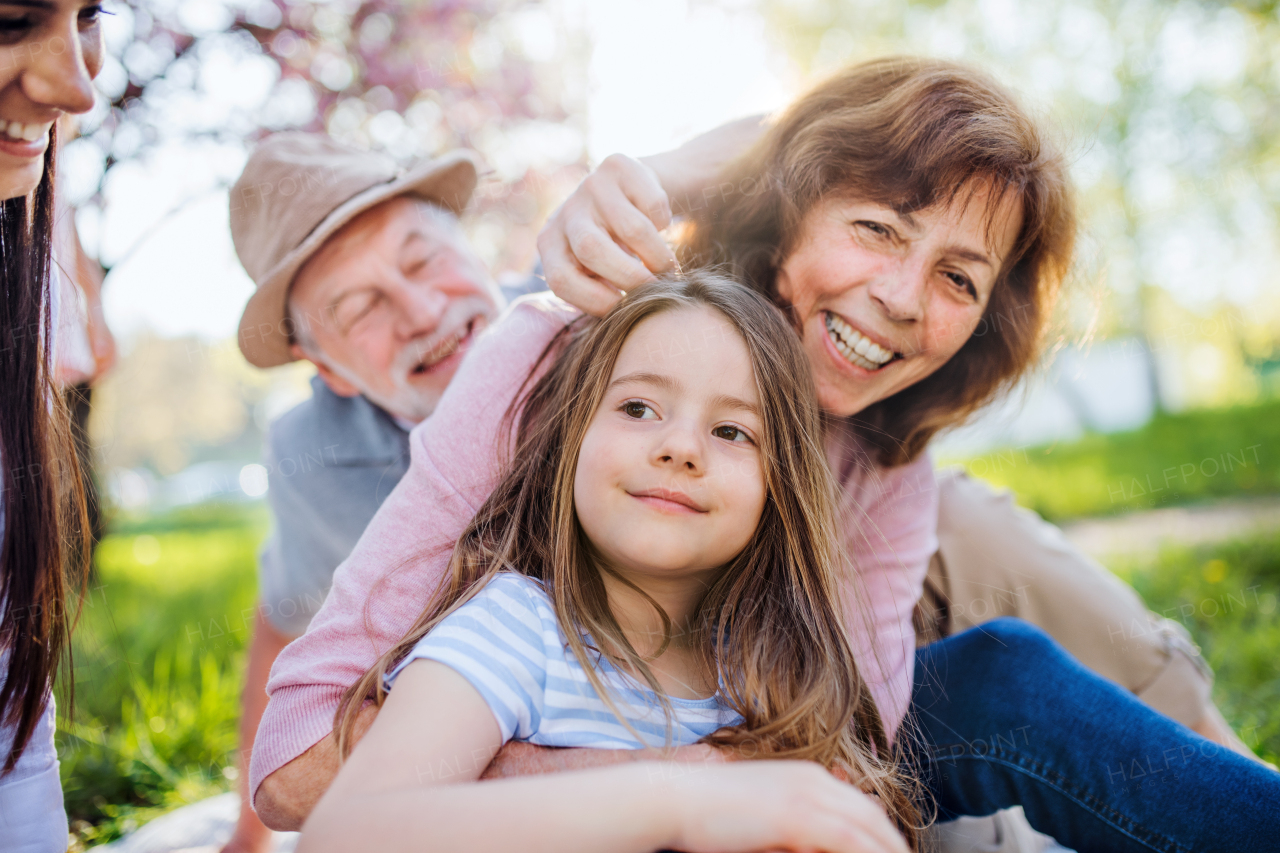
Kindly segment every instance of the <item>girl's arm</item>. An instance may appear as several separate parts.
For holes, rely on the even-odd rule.
[[[374,722],[304,826],[298,853],[375,849],[389,853],[402,850],[545,851],[549,853],[651,851],[669,846],[690,852],[817,849],[834,853],[906,853],[905,845],[874,800],[837,781],[817,765],[800,762],[753,762],[715,767],[649,762],[521,780],[474,783],[502,743],[499,727],[484,699],[461,674],[436,661],[418,660],[406,667]]]

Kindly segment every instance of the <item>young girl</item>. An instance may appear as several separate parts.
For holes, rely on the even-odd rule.
[[[412,630],[346,694],[335,726],[345,765],[306,823],[300,851],[359,848],[481,850],[745,850],[906,851],[893,822],[913,840],[918,815],[891,761],[883,726],[848,643],[836,588],[844,572],[815,394],[798,340],[776,308],[730,280],[699,272],[637,289],[603,320],[575,322],[556,343],[556,361],[523,397],[514,463],[457,542],[448,576]],[[704,742],[779,761],[696,767],[658,762],[471,786],[500,746],[513,738],[547,746],[651,749]],[[351,751],[354,720],[367,697],[382,706],[374,724]]]

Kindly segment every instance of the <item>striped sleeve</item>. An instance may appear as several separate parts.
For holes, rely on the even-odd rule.
[[[414,660],[425,659],[443,663],[463,676],[482,696],[498,722],[504,743],[513,739],[526,740],[537,732],[541,723],[547,679],[547,655],[544,638],[544,614],[539,606],[540,591],[530,579],[503,573],[490,580],[482,591],[436,626],[385,678],[389,690],[400,672]]]

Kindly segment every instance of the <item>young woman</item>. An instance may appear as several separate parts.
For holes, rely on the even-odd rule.
[[[969,69],[945,63],[905,60],[852,67],[802,98],[775,123],[752,156],[759,169],[697,226],[710,228],[705,244],[692,234],[688,252],[708,261],[721,251],[752,287],[785,303],[796,323],[827,420],[825,449],[840,492],[839,526],[867,603],[873,638],[851,637],[855,652],[874,641],[876,654],[858,656],[888,733],[902,722],[914,688],[920,741],[914,750],[944,814],[980,814],[1021,802],[1037,827],[1076,849],[1248,849],[1269,833],[1274,810],[1253,810],[1222,832],[1211,824],[1221,796],[1274,803],[1278,776],[1242,757],[1228,755],[1076,665],[1041,633],[1003,621],[934,645],[917,660],[911,616],[929,557],[936,551],[936,491],[925,447],[928,437],[1013,381],[1031,365],[1047,313],[1068,260],[1073,226],[1062,163],[1005,93]],[[424,545],[451,546],[502,476],[504,455],[497,425],[546,344],[575,314],[541,303],[523,305],[479,342],[432,417],[410,437],[414,463],[335,578],[329,598],[307,633],[278,658],[269,687],[272,698],[255,743],[251,789],[279,770],[271,797],[305,814],[337,768],[330,729],[340,697],[414,623],[446,568],[442,557],[414,561]],[[543,768],[626,759],[602,750],[566,759],[563,749],[545,757]],[[1133,782],[1133,761],[1146,760],[1148,778],[1163,754],[1163,787]],[[977,335],[984,317],[1005,327]]]
[[[98,4],[53,0],[39,4],[0,4],[0,236],[0,272],[5,287],[0,319],[0,385],[5,399],[0,414],[0,455],[3,459],[0,562],[0,833],[5,850],[40,852],[66,850],[67,826],[53,741],[54,705],[50,690],[53,676],[68,647],[74,582],[85,566],[87,530],[82,490],[61,395],[53,384],[52,353],[56,313],[50,255],[53,222],[53,163],[55,123],[62,114],[88,111],[94,98],[91,80],[102,64]]]
[[[779,311],[730,279],[703,273],[646,284],[601,321],[575,322],[548,350],[553,364],[520,402],[519,436],[510,468],[462,534],[439,591],[407,634],[347,693],[337,729],[342,752],[349,751],[357,713],[367,697],[383,708],[306,826],[301,850],[398,849],[536,850],[761,849],[782,845],[829,850],[906,850],[878,805],[911,833],[918,819],[910,797],[893,768],[884,729],[848,643],[839,592],[844,566],[837,543],[833,486],[820,443],[820,417],[800,346]],[[804,759],[848,774],[857,788],[817,776],[831,810],[797,808],[765,820],[756,798],[739,802],[740,814],[710,825],[698,816],[724,796],[707,784],[655,783],[651,768],[628,767],[544,778],[537,786],[470,786],[503,744],[514,739],[547,746],[638,750],[711,742],[772,759]],[[725,766],[717,775],[784,803],[802,766],[774,761],[770,767]],[[541,816],[537,829],[507,820],[475,821],[481,812],[503,815],[536,808]]]

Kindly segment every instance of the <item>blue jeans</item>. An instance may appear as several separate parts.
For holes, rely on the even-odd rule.
[[[911,722],[904,731],[916,770],[937,803],[939,820],[982,815],[1020,804],[1032,826],[1080,853],[1128,853],[1280,850],[1280,774],[1218,745],[1148,708],[1126,690],[1084,668],[1043,631],[1018,619],[1000,618],[918,650]]]

